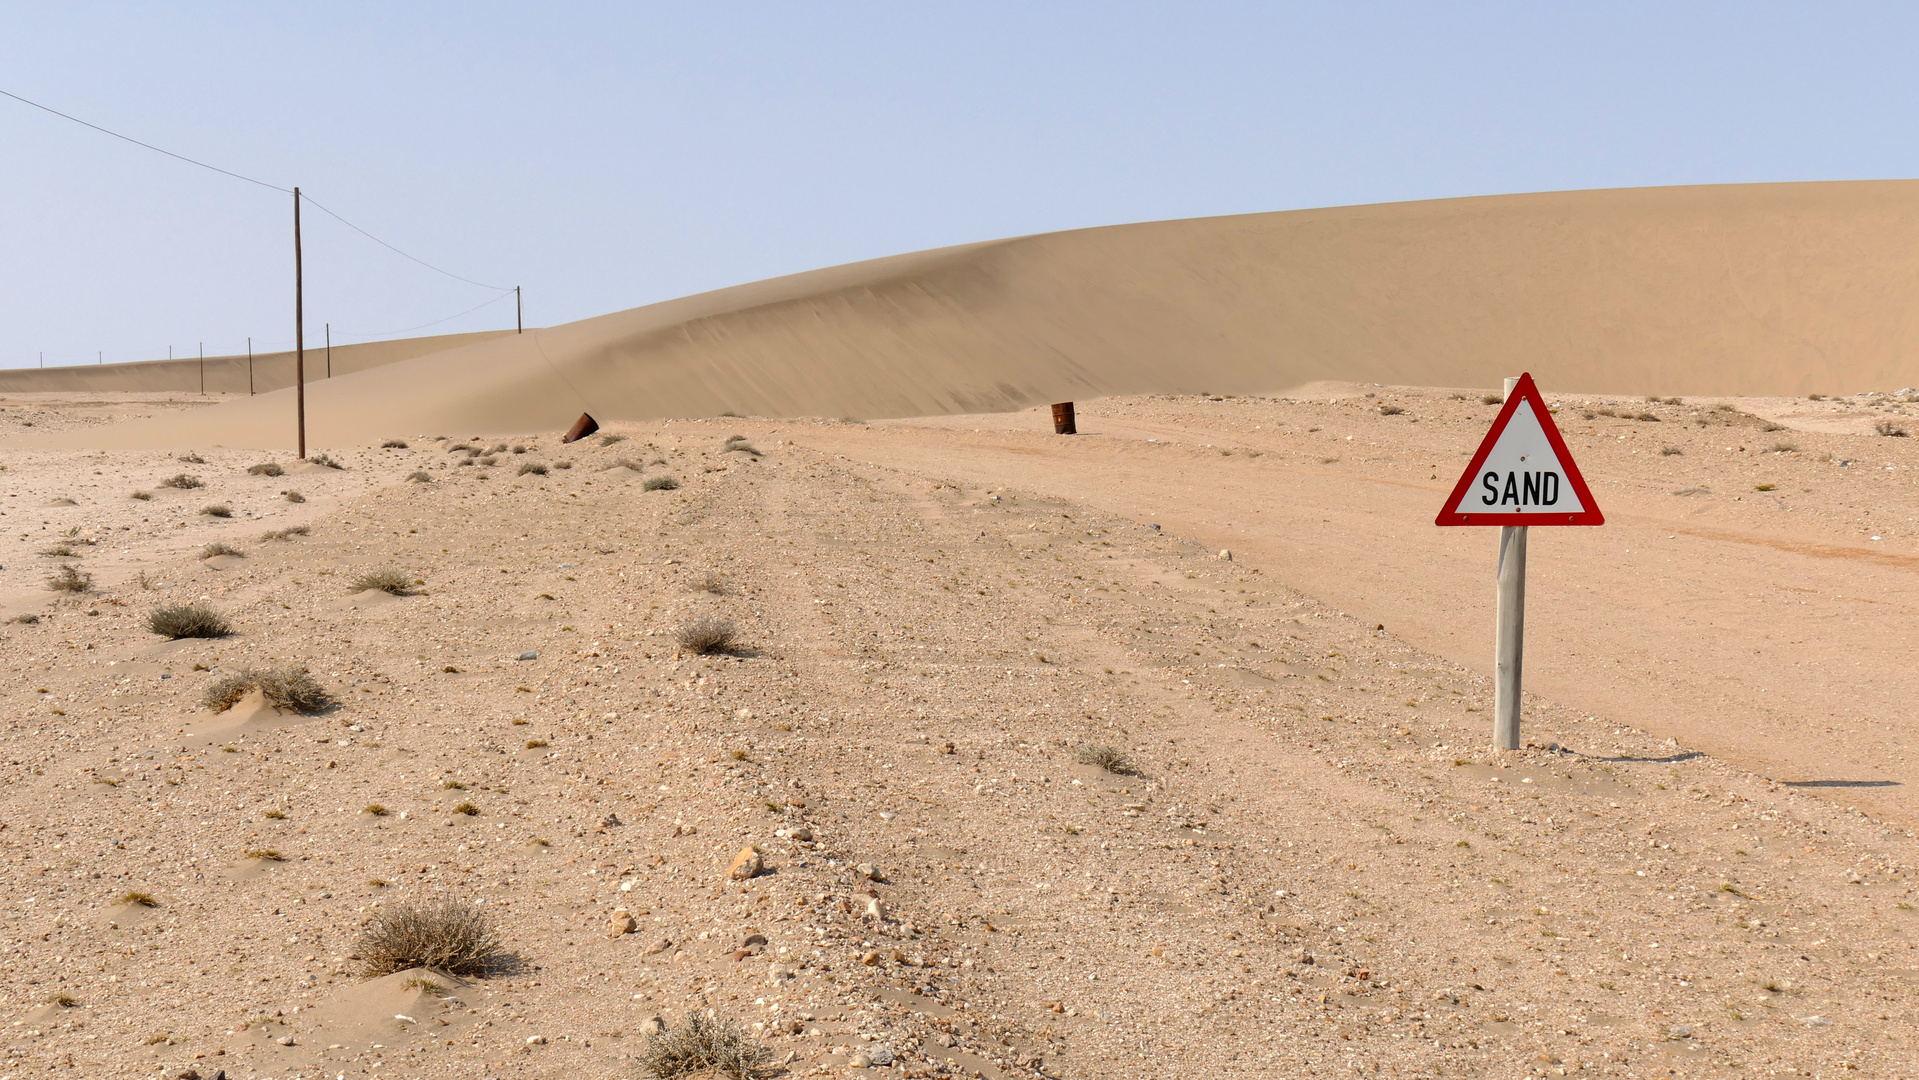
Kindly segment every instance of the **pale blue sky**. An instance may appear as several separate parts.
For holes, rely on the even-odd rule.
[[[0,88],[272,184],[298,184],[331,208],[420,257],[478,281],[525,285],[529,323],[555,323],[792,271],[991,237],[1133,221],[1463,195],[1571,188],[1919,176],[1919,79],[1909,53],[1919,22],[1911,5],[1823,3],[881,4],[25,4],[0,5]],[[193,168],[0,98],[0,366],[121,360],[237,351],[250,333],[265,348],[291,341],[290,197]],[[438,277],[314,214],[306,232],[309,345],[330,320],[339,340],[360,340],[447,317],[491,294]],[[511,325],[509,300],[420,333]]]

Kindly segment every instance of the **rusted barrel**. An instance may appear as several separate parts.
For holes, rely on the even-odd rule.
[[[599,430],[599,425],[588,413],[583,413],[568,430],[562,439],[562,443],[570,443],[586,437],[593,434]]]
[[[1056,403],[1051,406],[1055,430],[1056,434],[1067,435],[1077,434],[1074,409],[1074,402],[1070,402]]]

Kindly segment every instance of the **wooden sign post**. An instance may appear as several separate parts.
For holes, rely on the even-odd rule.
[[[1500,526],[1495,653],[1494,744],[1497,749],[1520,749],[1526,558],[1529,526],[1604,524],[1603,518],[1529,373],[1505,381],[1505,404],[1434,522],[1441,526]]]

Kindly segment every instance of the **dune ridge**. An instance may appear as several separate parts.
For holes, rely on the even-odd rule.
[[[249,356],[241,354],[49,368],[0,369],[0,393],[39,392],[159,392],[172,391],[222,393],[268,392],[293,386],[295,378],[295,351],[261,351]],[[507,329],[333,345],[330,366],[335,377],[513,333]],[[327,349],[322,343],[307,347],[308,381],[320,381],[327,377]]]
[[[1626,189],[1481,197],[1131,224],[1013,238],[872,260],[744,285],[416,357],[309,386],[309,440],[324,447],[425,432],[486,433],[563,427],[585,409],[604,422],[721,414],[887,417],[1009,410],[1051,400],[1159,392],[1266,393],[1324,378],[1442,386],[1496,386],[1501,376],[1529,369],[1548,390],[1675,394],[1803,394],[1919,384],[1919,325],[1906,302],[1919,280],[1919,182],[1867,181]],[[291,443],[291,393],[282,392],[193,412],[52,437],[57,445],[170,446],[192,443],[279,447]]]

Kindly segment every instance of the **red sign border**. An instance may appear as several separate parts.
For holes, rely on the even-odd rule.
[[[1498,416],[1435,519],[1436,526],[1538,525],[1543,526],[1603,525],[1604,519],[1530,374],[1522,373]],[[1548,442],[1565,471],[1567,483],[1586,509],[1577,513],[1458,513],[1449,509],[1461,504],[1493,448],[1522,402],[1531,402]]]

